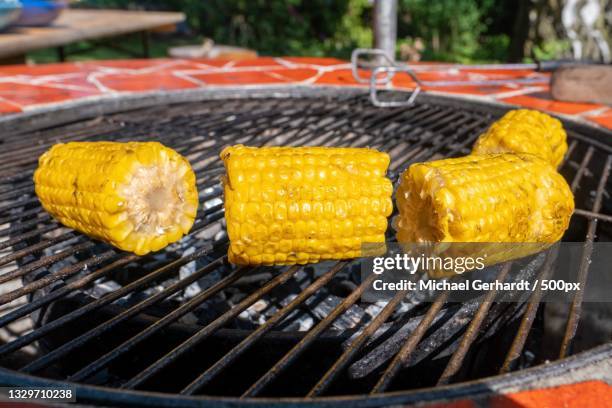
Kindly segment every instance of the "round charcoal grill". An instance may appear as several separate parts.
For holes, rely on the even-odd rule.
[[[226,91],[166,94],[77,105],[64,110],[15,117],[1,123],[0,200],[0,299],[3,342],[0,346],[0,381],[7,385],[57,385],[69,381],[83,403],[154,405],[241,403],[344,404],[348,406],[372,406],[480,395],[489,392],[521,389],[545,376],[551,384],[579,380],[581,371],[605,377],[612,347],[607,341],[611,335],[586,318],[594,307],[576,296],[571,304],[554,305],[541,303],[542,292],[535,292],[523,302],[499,302],[505,294],[495,292],[462,304],[449,303],[444,292],[431,302],[419,302],[412,293],[401,292],[388,302],[368,303],[360,297],[370,282],[359,282],[359,261],[343,261],[291,267],[234,267],[226,261],[227,240],[223,218],[220,149],[229,144],[361,146],[375,147],[391,154],[390,178],[394,181],[410,163],[467,154],[475,138],[502,112],[502,108],[425,95],[409,108],[377,109],[357,90],[309,89],[278,90]],[[55,143],[72,140],[157,140],[187,156],[197,174],[201,207],[190,236],[158,253],[138,258],[58,225],[38,204],[31,179],[39,155]],[[589,243],[612,240],[609,173],[612,161],[612,133],[568,122],[569,154],[561,170],[575,192],[577,210],[563,240],[585,242],[585,266],[577,272],[582,282],[588,282]],[[530,274],[539,278],[554,275],[554,250],[536,256]],[[612,319],[606,305],[599,305],[593,313]],[[496,277],[507,275],[510,265],[495,268]]]

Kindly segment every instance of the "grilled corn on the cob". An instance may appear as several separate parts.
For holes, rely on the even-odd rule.
[[[566,134],[560,121],[546,114],[534,110],[521,109],[510,111],[497,121],[483,134],[477,140],[471,153],[479,155],[501,153],[529,153],[540,157],[555,167],[559,166],[568,148],[566,141]]]
[[[464,157],[414,164],[402,175],[397,194],[397,203],[399,214],[395,221],[398,241],[404,243],[439,242],[486,243],[533,243],[538,245],[498,245],[502,253],[488,253],[487,265],[520,257],[544,249],[560,239],[567,228],[574,208],[573,195],[564,178],[548,163],[535,156],[527,154],[498,154],[484,156],[472,155]]]
[[[388,155],[372,149],[360,148],[298,147],[268,147],[258,148],[236,145],[223,150],[221,154],[226,170],[224,179],[225,213],[230,244],[228,255],[230,262],[238,264],[301,264],[323,260],[352,258],[362,255],[362,243],[384,243],[387,220],[392,211],[392,183],[385,176],[390,160]]]
[[[38,168],[34,175],[35,189],[43,208],[63,224],[93,237],[110,243],[121,249],[141,255],[158,250],[179,239],[190,230],[194,222],[198,204],[195,176],[187,160],[175,151],[155,142],[72,142],[64,144],[56,144],[40,157]]]

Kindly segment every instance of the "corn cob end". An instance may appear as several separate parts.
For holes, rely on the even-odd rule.
[[[474,145],[472,153],[477,155],[507,153],[526,153],[535,155],[548,162],[556,168],[560,165],[568,148],[566,141],[567,137],[561,122],[547,114],[535,110],[523,109],[510,111],[497,121],[493,123],[489,129],[478,138]]]
[[[39,158],[39,166],[34,175],[35,190],[43,207],[55,218],[65,225],[98,239],[108,242],[121,249],[140,255],[159,250],[171,243],[176,242],[191,229],[197,212],[198,200],[194,173],[186,159],[176,152],[156,142],[131,142],[125,143],[103,142],[73,142],[65,144],[57,144]]]
[[[413,164],[402,176],[396,196],[399,214],[394,221],[398,242],[537,242],[553,243],[559,240],[567,228],[574,209],[573,195],[564,178],[551,166],[543,160],[530,154],[506,154],[480,156],[472,155],[460,158]]]

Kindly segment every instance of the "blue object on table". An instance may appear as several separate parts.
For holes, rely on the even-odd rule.
[[[20,16],[22,5],[18,0],[0,0],[0,30],[3,30],[10,25],[16,21]]]
[[[21,0],[22,6],[23,6],[21,14],[16,24],[23,26],[43,26],[48,25],[55,20],[63,9],[67,7],[67,2],[60,0]]]

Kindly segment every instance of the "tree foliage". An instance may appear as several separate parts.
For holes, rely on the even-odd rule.
[[[372,43],[372,16],[373,0],[125,0],[84,0],[85,4],[100,6],[170,10],[180,10],[186,13],[188,25],[195,34],[212,38],[216,43],[237,45],[255,49],[262,55],[299,55],[348,57],[351,50],[357,47],[369,47]],[[518,0],[398,0],[398,45],[418,43],[423,45],[422,59],[464,62],[485,61],[504,61],[510,58],[522,59],[529,30],[529,21],[523,21],[523,26],[519,25]],[[551,44],[535,45],[529,56],[555,57],[566,45],[558,40]],[[528,8],[547,0],[521,0]],[[517,27],[525,32],[523,36],[515,34]]]

